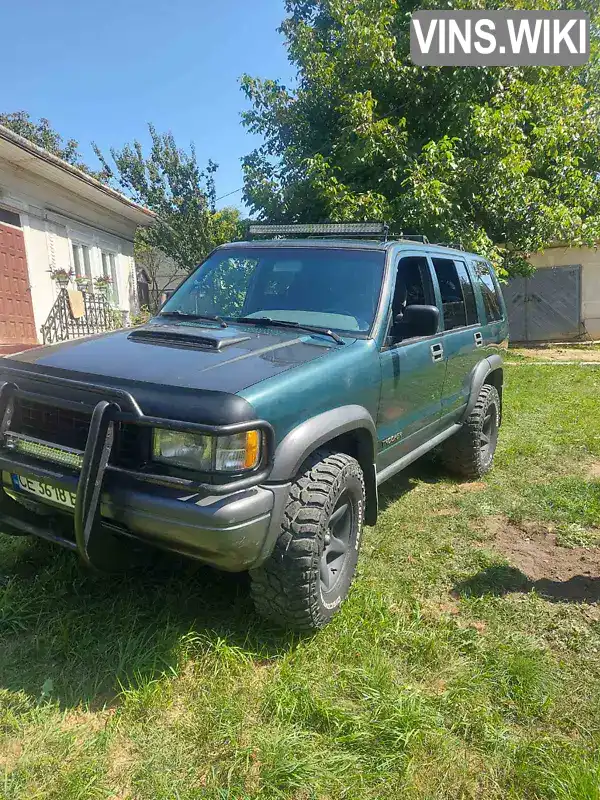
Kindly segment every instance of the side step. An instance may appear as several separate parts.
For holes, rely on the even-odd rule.
[[[378,486],[385,481],[408,466],[416,460],[442,443],[460,430],[462,426],[459,424],[455,424],[443,431],[433,438],[388,466],[377,474],[377,484]]]

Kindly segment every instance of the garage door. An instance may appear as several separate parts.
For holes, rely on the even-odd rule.
[[[0,224],[0,345],[25,344],[36,344],[37,340],[29,282],[23,233],[15,226]]]
[[[512,341],[561,341],[575,339],[581,336],[583,332],[581,317],[581,265],[569,265],[550,268],[539,268],[532,276],[515,278],[502,288],[508,311],[510,327],[510,337]]]

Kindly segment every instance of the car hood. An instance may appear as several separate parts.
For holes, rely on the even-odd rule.
[[[198,389],[235,393],[287,370],[324,356],[339,345],[322,337],[309,335],[301,332],[252,327],[243,325],[218,328],[191,323],[153,320],[145,326],[70,341],[26,351],[6,359],[6,363],[31,370],[100,383],[104,377],[125,386],[140,382],[186,389]]]

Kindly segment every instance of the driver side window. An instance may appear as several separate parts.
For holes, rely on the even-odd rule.
[[[392,323],[390,332],[395,342],[413,338],[418,335],[403,318],[404,310],[411,305],[435,305],[435,298],[428,260],[425,256],[405,256],[398,261],[395,290],[392,305]]]

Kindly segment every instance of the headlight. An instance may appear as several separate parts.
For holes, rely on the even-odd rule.
[[[228,436],[215,436],[175,431],[157,428],[153,433],[153,459],[159,462],[198,471],[236,472],[254,468],[260,461],[261,437],[258,429]]]

